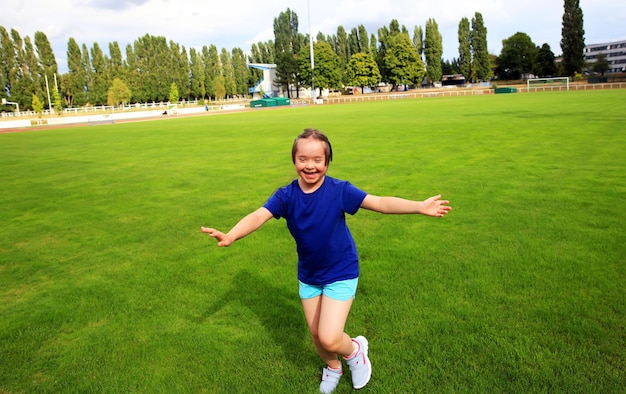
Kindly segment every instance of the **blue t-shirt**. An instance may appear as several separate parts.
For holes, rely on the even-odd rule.
[[[286,219],[288,228],[296,242],[298,257],[298,280],[311,285],[326,285],[337,281],[357,278],[359,274],[358,256],[355,243],[346,223],[345,214],[355,214],[366,196],[365,192],[357,188],[348,182],[325,176],[323,183],[317,190],[309,194],[303,192],[296,179],[288,185],[277,190],[264,205],[277,219],[282,217]]]

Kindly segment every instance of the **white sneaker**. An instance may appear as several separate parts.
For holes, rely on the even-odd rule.
[[[350,368],[351,372],[353,385],[354,389],[359,389],[367,385],[371,377],[372,369],[370,361],[368,357],[368,342],[366,338],[361,336],[352,339],[359,347],[355,355],[347,359],[346,362]]]
[[[331,369],[327,367],[322,370],[322,380],[320,386],[320,392],[326,394],[333,392],[337,386],[342,375],[341,369],[337,370]]]

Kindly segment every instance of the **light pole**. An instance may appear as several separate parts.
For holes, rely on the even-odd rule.
[[[308,18],[309,28],[310,48],[311,70],[311,75],[312,79],[311,84],[311,97],[314,103],[315,103],[315,96],[314,73],[314,59],[313,40],[311,32],[311,27],[310,8],[310,4],[309,0],[307,0]]]
[[[47,94],[49,105],[49,110],[51,116],[52,114],[52,105],[50,97],[50,92],[47,75],[43,75],[45,76],[45,82],[46,86]]]

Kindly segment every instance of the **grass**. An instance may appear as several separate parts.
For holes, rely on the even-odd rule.
[[[348,219],[360,251],[363,273],[347,332],[369,338],[375,376],[363,392],[405,393],[414,392],[623,392],[626,382],[626,268],[626,213],[625,90],[447,98],[261,110],[256,112],[0,135],[0,393],[131,392],[141,393],[170,392],[316,392],[321,364],[310,341],[297,295],[294,246],[283,221],[270,221],[261,230],[229,248],[219,249],[198,230],[203,224],[226,230],[295,176],[290,157],[292,139],[305,127],[315,126],[329,134],[335,153],[329,175],[348,180],[370,193],[421,199],[440,192],[455,208],[445,219],[384,215],[363,211]],[[337,393],[352,392],[348,376],[340,384]]]

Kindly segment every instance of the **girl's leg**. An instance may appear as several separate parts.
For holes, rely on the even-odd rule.
[[[309,329],[316,349],[318,354],[330,368],[338,368],[342,365],[337,358],[337,354],[345,356],[353,353],[354,347],[352,339],[344,332],[345,324],[353,302],[352,298],[346,301],[338,301],[323,295],[301,301]]]

